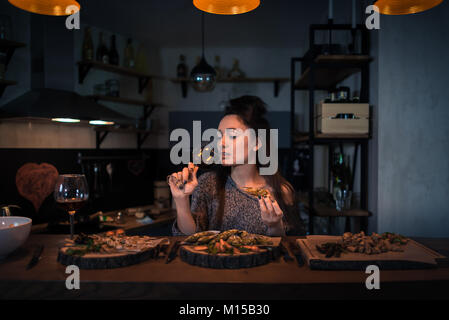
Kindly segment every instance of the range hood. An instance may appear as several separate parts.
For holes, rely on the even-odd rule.
[[[82,50],[76,46],[75,31],[64,28],[64,20],[58,17],[52,17],[37,15],[30,15],[30,60],[31,69],[30,76],[31,90],[0,107],[0,119],[22,118],[43,119],[65,118],[92,121],[102,120],[125,124],[134,123],[133,119],[123,115],[75,92],[76,79],[75,51]]]
[[[129,122],[133,119],[127,117],[76,93],[71,91],[56,89],[43,88],[41,89],[33,89],[6,104],[0,108],[0,118],[41,118],[46,119],[63,118],[67,118],[91,121],[92,120],[98,120],[118,122]]]

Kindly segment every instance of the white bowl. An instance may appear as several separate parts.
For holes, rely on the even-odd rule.
[[[13,216],[9,217],[0,217],[0,259],[4,257],[18,248],[25,243],[30,233],[32,223],[32,219],[24,217]]]

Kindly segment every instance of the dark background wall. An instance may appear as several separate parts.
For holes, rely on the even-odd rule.
[[[378,150],[376,155],[378,162],[378,186],[377,211],[379,232],[393,230],[401,233],[418,236],[449,236],[449,207],[447,203],[449,186],[449,103],[447,98],[449,62],[447,55],[449,47],[449,2],[445,1],[439,6],[428,11],[413,15],[401,16],[382,16],[378,44]]]

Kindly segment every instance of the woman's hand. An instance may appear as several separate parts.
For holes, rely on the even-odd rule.
[[[261,211],[261,217],[263,222],[267,225],[269,229],[275,230],[282,229],[282,221],[283,213],[276,200],[270,195],[259,198],[259,202]]]
[[[175,199],[185,198],[192,194],[198,183],[196,175],[198,170],[198,166],[194,166],[193,162],[189,162],[188,167],[184,167],[182,171],[173,173],[168,177],[167,181],[170,187],[172,195]]]

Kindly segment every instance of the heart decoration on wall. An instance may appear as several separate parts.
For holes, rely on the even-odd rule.
[[[38,163],[27,163],[18,169],[16,176],[16,184],[19,194],[31,202],[37,212],[44,201],[49,195],[53,193],[56,181],[59,174],[57,169],[53,165],[46,163],[36,164]]]

